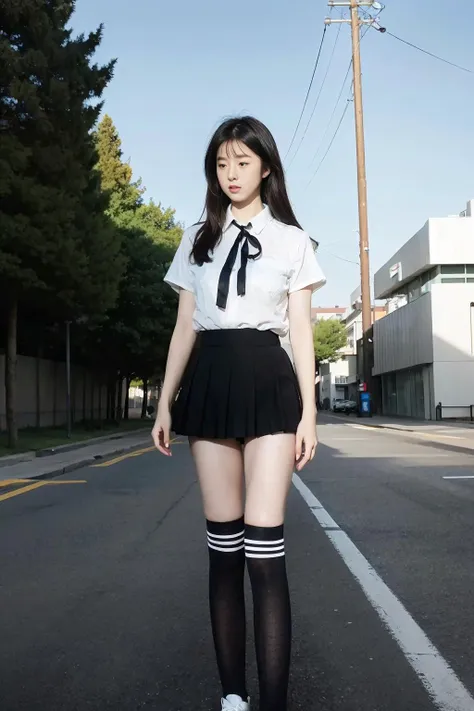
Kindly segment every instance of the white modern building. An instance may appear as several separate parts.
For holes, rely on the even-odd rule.
[[[352,292],[350,296],[350,305],[346,310],[343,316],[342,320],[345,324],[347,336],[347,345],[346,354],[357,354],[357,343],[362,337],[363,333],[362,304],[361,289],[360,286]],[[372,323],[386,315],[388,308],[384,305],[372,305]]]
[[[353,349],[347,345],[339,350],[340,358],[334,363],[322,362],[319,367],[319,374],[317,380],[319,384],[318,397],[320,407],[332,408],[335,401],[350,398],[349,385],[356,382],[356,359],[353,353]],[[335,320],[342,321],[348,309],[337,305],[333,307],[314,307],[310,310],[313,324],[323,320]]]
[[[373,375],[381,376],[383,413],[427,419],[436,419],[436,406],[441,402],[443,418],[470,416],[470,407],[474,402],[474,199],[460,215],[441,218],[431,218],[375,275],[375,299],[389,299],[388,316],[374,323],[374,362]]]
[[[320,366],[320,372],[319,407],[332,408],[336,400],[341,400],[350,399],[354,397],[353,391],[356,391],[356,357],[352,355],[345,355],[343,353],[338,361],[331,363],[322,363]]]

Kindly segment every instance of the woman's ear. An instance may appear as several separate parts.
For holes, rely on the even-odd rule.
[[[268,177],[270,175],[271,171],[269,168],[264,168],[264,169],[262,173],[262,179],[264,179]]]

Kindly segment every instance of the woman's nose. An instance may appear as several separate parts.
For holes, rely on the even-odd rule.
[[[228,179],[229,181],[234,180],[237,178],[237,169],[235,165],[231,164],[229,164],[228,171]]]

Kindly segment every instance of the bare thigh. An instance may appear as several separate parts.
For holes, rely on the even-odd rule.
[[[190,438],[191,451],[195,463],[203,501],[204,513],[208,520],[219,522],[233,521],[243,516],[244,506],[243,488],[244,484],[243,473],[243,457],[241,445],[234,440],[219,440]]]
[[[245,445],[244,452],[246,488],[245,517],[246,523],[256,526],[271,527],[281,525],[284,520],[287,498],[295,463],[295,434],[275,434],[249,440]]]

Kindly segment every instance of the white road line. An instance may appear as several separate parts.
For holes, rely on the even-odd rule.
[[[443,434],[437,431],[431,432],[416,432],[412,430],[404,430],[396,428],[387,428],[367,425],[363,425],[350,423],[346,423],[346,426],[356,429],[388,434],[392,434],[404,436],[411,435],[417,437],[436,438],[459,440],[467,438],[459,436]]]
[[[321,503],[296,473],[292,476],[294,484],[351,572],[358,581],[368,599],[395,640],[435,704],[440,711],[472,711],[474,707],[474,699],[439,652],[403,605],[388,587],[347,535],[327,512]]]
[[[336,435],[335,437],[331,438],[331,441],[339,442],[354,441],[366,441],[366,438],[362,437],[340,437]]]
[[[444,476],[443,479],[450,480],[457,480],[474,479],[474,476],[472,475],[468,475],[464,476]]]
[[[448,458],[452,459],[452,454],[426,453],[414,453],[408,454],[396,452],[384,452],[382,453],[377,453],[374,458],[380,459],[384,458],[391,459],[418,459],[416,458],[437,460],[440,458]],[[346,452],[332,456],[343,459],[348,458],[360,458],[364,459],[371,458],[367,456],[367,452],[362,452],[357,455],[352,452]]]

